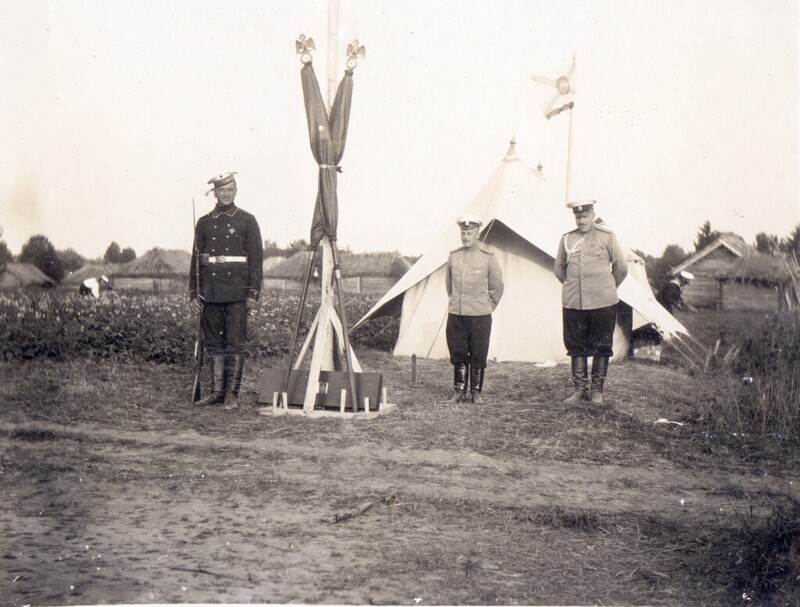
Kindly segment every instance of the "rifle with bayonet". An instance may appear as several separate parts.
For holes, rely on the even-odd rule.
[[[193,246],[196,295],[196,301],[198,305],[196,336],[194,351],[195,371],[192,392],[191,405],[201,399],[201,373],[204,360],[204,353],[203,330],[202,324],[203,318],[203,308],[200,293],[200,253],[198,248],[196,222],[195,206],[195,202],[193,197],[193,220],[194,242]]]

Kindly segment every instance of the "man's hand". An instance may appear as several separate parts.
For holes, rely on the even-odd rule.
[[[202,301],[198,298],[192,300],[192,303],[194,308],[196,312],[201,313],[203,309],[203,305]]]
[[[246,301],[246,308],[248,312],[255,310],[258,306],[258,301],[255,299],[251,298],[247,298]]]

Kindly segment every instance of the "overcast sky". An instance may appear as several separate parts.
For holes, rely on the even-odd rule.
[[[600,214],[616,230],[624,244],[656,256],[671,242],[690,250],[698,227],[708,218],[715,230],[736,232],[750,241],[761,231],[784,237],[800,222],[798,150],[798,0],[664,0],[520,1],[340,0],[337,80],[341,77],[346,44],[357,37],[368,52],[357,68],[349,133],[339,178],[340,244],[356,251],[394,250],[419,255],[463,210],[503,157],[513,136],[520,156],[532,166],[542,162],[544,173],[562,192],[566,173],[568,114],[546,120],[542,111],[552,91],[532,80],[532,75],[558,76],[576,56],[571,192],[574,198],[597,198]],[[112,240],[141,254],[153,247],[191,248],[193,197],[200,216],[214,205],[205,182],[216,173],[238,171],[238,204],[258,217],[264,237],[283,245],[308,236],[318,173],[309,147],[294,40],[303,32],[317,41],[314,65],[324,94],[327,74],[327,0],[245,1],[4,0],[0,5],[4,31],[0,43],[0,220],[8,246],[16,254],[32,234],[45,234],[59,250],[71,247],[86,257],[100,257]],[[561,197],[542,202],[542,211],[563,214],[565,231],[575,227]]]

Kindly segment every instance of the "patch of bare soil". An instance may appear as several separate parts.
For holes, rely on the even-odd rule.
[[[416,385],[410,385],[410,361],[368,352],[361,365],[382,372],[397,410],[372,420],[314,419],[258,415],[256,369],[248,369],[241,410],[192,409],[185,403],[190,382],[186,369],[94,363],[7,365],[0,372],[4,408],[0,420],[2,510],[0,514],[0,604],[193,603],[450,604],[726,604],[794,605],[798,597],[798,478],[795,453],[784,444],[762,449],[745,437],[714,436],[699,417],[696,401],[709,397],[701,383],[674,369],[630,363],[612,367],[607,408],[565,409],[566,370],[499,362],[487,371],[486,406],[439,404],[448,393],[449,369],[443,362],[421,361]],[[683,424],[653,423],[662,417]]]

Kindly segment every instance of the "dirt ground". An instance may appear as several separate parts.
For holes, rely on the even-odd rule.
[[[272,603],[450,605],[461,604],[551,604],[748,605],[795,604],[798,579],[778,578],[777,586],[755,577],[746,541],[800,498],[797,459],[776,442],[768,459],[746,437],[710,435],[697,415],[696,402],[708,397],[702,378],[691,378],[679,369],[633,362],[612,365],[607,408],[566,409],[566,370],[514,363],[495,363],[486,373],[487,406],[437,404],[448,393],[449,369],[443,362],[420,361],[418,385],[410,385],[410,361],[370,352],[361,361],[365,369],[382,371],[395,411],[370,420],[315,419],[259,415],[257,365],[247,371],[240,411],[190,408],[186,403],[189,369],[96,362],[8,364],[1,367],[0,486],[4,507],[1,512],[0,605],[77,605],[119,603]]]

